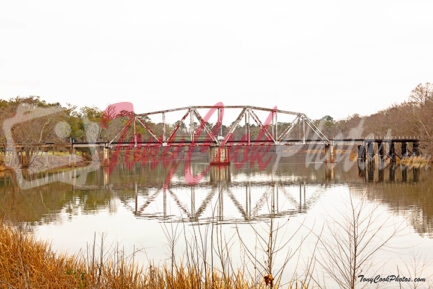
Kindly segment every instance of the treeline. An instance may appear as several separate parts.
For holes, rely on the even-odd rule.
[[[324,121],[324,129],[327,135],[332,137],[339,136],[347,137],[354,133],[363,138],[370,136],[383,137],[387,136],[400,137],[416,137],[420,138],[421,152],[427,154],[433,154],[433,83],[426,83],[420,84],[414,88],[408,97],[407,101],[378,112],[369,116],[363,117],[356,114],[345,120],[335,121],[329,119]]]
[[[131,140],[133,136],[133,126],[130,121],[132,115],[126,111],[120,112],[112,111],[108,108],[105,112],[95,107],[84,107],[80,108],[72,105],[62,106],[58,103],[49,103],[39,97],[32,96],[24,98],[17,97],[9,100],[0,100],[0,121],[3,125],[3,130],[0,131],[0,143],[6,143],[6,135],[8,128],[16,143],[61,143],[86,141],[87,125],[92,122],[99,125],[97,141],[110,141],[123,134],[125,140]],[[433,84],[426,83],[416,86],[408,97],[408,100],[402,103],[368,116],[353,115],[347,119],[336,121],[330,115],[314,121],[329,138],[341,137],[394,136],[413,136],[421,138],[421,149],[423,153],[433,154]],[[188,137],[199,125],[195,122],[192,126],[177,122],[172,124],[153,123],[148,117],[141,120],[158,136],[162,136],[163,131],[169,132],[179,125],[176,136],[180,138]],[[135,128],[137,134],[143,139],[153,138],[146,129],[139,125]],[[233,132],[233,138],[241,138],[245,136],[245,127],[240,125]],[[260,127],[252,124],[249,130],[252,140],[260,134]],[[279,123],[279,131],[283,131],[286,127],[297,124]],[[227,132],[230,126],[223,125],[220,130],[224,136]],[[11,124],[10,118],[15,118],[12,127],[5,126],[4,120],[10,119],[6,124]],[[47,115],[38,115],[38,111],[45,111]],[[300,138],[301,130],[294,129]],[[129,129],[122,129],[129,124]],[[213,126],[209,124],[209,130]]]
[[[60,143],[69,142],[73,139],[84,139],[86,136],[86,123],[82,121],[85,115],[89,120],[99,122],[102,116],[102,112],[98,108],[92,107],[87,107],[79,108],[73,105],[61,106],[60,103],[49,103],[37,96],[24,97],[18,97],[7,100],[0,100],[0,122],[3,126],[3,130],[0,130],[0,143],[6,143],[8,134],[12,136],[15,143],[20,144],[51,143]]]

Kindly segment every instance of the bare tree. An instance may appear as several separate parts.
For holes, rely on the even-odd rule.
[[[433,151],[433,147],[431,144],[431,140],[433,140],[433,126],[431,125],[433,122],[433,84],[428,82],[424,84],[420,84],[414,89],[413,89],[409,97],[409,99],[412,105],[412,115],[411,117],[415,122],[417,130],[417,135],[426,140],[426,148],[429,152]]]
[[[2,117],[3,121],[14,118],[11,128],[3,125],[4,134],[8,133],[12,138],[17,152],[20,158],[19,162],[22,167],[29,167],[33,155],[41,151],[41,145],[48,143],[63,143],[69,138],[63,137],[62,127],[66,128],[68,117],[66,111],[58,104],[48,104],[44,101],[40,101],[38,97],[31,97],[23,99],[19,98],[9,101],[9,105],[1,107]],[[48,113],[43,113],[39,116],[38,112],[45,111]],[[35,112],[35,116],[31,117],[33,112]],[[16,159],[13,163],[16,163]]]
[[[301,248],[311,231],[306,234],[299,242],[295,243],[295,238],[305,226],[302,222],[290,236],[281,233],[290,221],[278,219],[272,212],[269,217],[269,221],[264,230],[260,230],[254,223],[250,225],[256,237],[256,248],[263,252],[264,256],[252,249],[246,244],[238,227],[236,229],[241,245],[245,252],[247,258],[254,266],[255,270],[259,271],[267,287],[272,288],[280,288],[285,285],[283,283],[283,276],[287,277],[285,273],[286,267],[296,254],[300,252]],[[300,288],[308,288],[311,281],[311,271],[314,266],[314,260],[310,259],[308,262],[306,271],[303,280],[296,280],[295,272],[293,272],[292,281],[284,281],[293,283],[292,285],[297,287],[299,283]],[[249,274],[256,278],[256,274]],[[277,266],[276,264],[277,257],[279,261]]]
[[[366,196],[362,196],[356,201],[349,192],[349,213],[344,213],[338,218],[333,218],[325,225],[324,230],[325,234],[318,237],[320,246],[317,261],[323,268],[326,273],[337,283],[340,288],[349,289],[353,289],[357,287],[357,281],[362,270],[369,267],[372,256],[386,245],[397,233],[397,227],[392,228],[387,235],[383,233],[388,225],[386,221],[380,221],[376,208],[368,208]]]

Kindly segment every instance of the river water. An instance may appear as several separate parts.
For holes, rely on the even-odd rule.
[[[110,168],[97,165],[90,170],[78,168],[60,173],[68,182],[53,181],[48,174],[36,174],[26,178],[32,185],[27,189],[21,189],[12,176],[3,175],[0,184],[0,209],[3,216],[13,222],[25,225],[41,240],[48,241],[57,252],[75,254],[90,259],[95,246],[99,252],[102,245],[105,258],[121,253],[144,266],[152,264],[170,266],[175,263],[194,264],[204,270],[214,269],[230,273],[239,270],[253,280],[260,282],[269,269],[284,282],[295,280],[308,280],[332,288],[344,278],[337,267],[349,268],[347,259],[353,247],[349,237],[355,231],[358,236],[358,272],[366,278],[393,275],[410,278],[425,278],[425,282],[417,283],[418,288],[427,288],[433,283],[433,172],[428,168],[411,168],[359,169],[357,165],[315,163],[299,153],[294,157],[277,159],[273,157],[266,167],[254,162],[240,162],[234,159],[229,166],[209,166],[207,156],[195,157],[190,163],[180,162],[174,170],[169,163],[131,163],[120,160]],[[357,286],[370,288],[413,288],[414,282],[381,282],[373,285],[357,276]],[[194,176],[206,171],[197,183],[192,184],[184,172],[190,170]]]

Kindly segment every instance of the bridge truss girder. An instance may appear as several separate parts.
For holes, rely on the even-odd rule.
[[[251,106],[230,106],[217,105],[213,106],[195,106],[164,110],[140,114],[130,114],[124,126],[108,144],[113,145],[121,145],[125,143],[137,145],[161,146],[182,145],[211,146],[252,145],[281,145],[293,143],[305,143],[311,140],[329,143],[329,139],[305,114],[273,108],[273,109]],[[223,132],[223,116],[226,111],[241,110],[232,123]],[[152,116],[161,116],[162,122],[158,133],[148,120]],[[181,112],[182,117],[171,125],[165,120],[168,114]],[[245,135],[240,139],[234,140],[233,133],[240,128],[242,120],[244,120]],[[146,141],[140,140],[137,136],[138,127],[151,137]],[[291,117],[294,119],[281,130],[278,120]],[[178,133],[182,127],[188,128],[188,136],[183,135],[179,141]],[[253,138],[251,133],[252,127],[260,129],[259,138]],[[291,136],[295,128],[300,128],[302,137],[295,138]],[[218,121],[212,125],[208,120],[216,112]],[[133,140],[125,141],[125,135],[132,129]],[[259,113],[267,113],[267,118],[264,120],[259,117]],[[203,108],[209,111],[204,117],[200,112]]]

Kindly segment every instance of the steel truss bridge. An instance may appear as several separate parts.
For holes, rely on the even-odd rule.
[[[267,108],[252,106],[227,106],[220,103],[213,106],[192,106],[137,114],[130,110],[121,111],[107,108],[103,115],[102,125],[109,128],[110,134],[105,131],[106,135],[88,141],[57,144],[16,144],[12,147],[3,146],[3,150],[16,151],[12,158],[19,159],[25,147],[34,147],[35,151],[44,150],[69,149],[72,156],[75,148],[104,148],[104,164],[110,160],[110,149],[114,148],[167,147],[210,147],[211,163],[223,164],[229,162],[228,148],[235,146],[254,146],[315,145],[324,147],[327,161],[334,162],[334,145],[358,145],[359,158],[365,158],[366,154],[371,160],[377,152],[381,159],[390,158],[394,161],[396,156],[403,158],[409,155],[419,155],[419,139],[415,137],[383,137],[330,139],[324,134],[320,127],[303,113],[273,108]],[[393,144],[400,144],[401,149],[397,151]],[[408,148],[407,143],[412,143],[412,152]],[[110,128],[112,122],[118,121]],[[93,158],[94,150],[90,150]]]
[[[135,144],[133,145],[148,146],[232,146],[273,145],[316,142],[328,144],[330,139],[303,113],[277,109],[273,109],[251,106],[226,106],[219,104],[214,106],[193,106],[138,114],[132,113],[124,114],[128,119],[122,129],[108,143],[108,147]],[[238,129],[244,129],[243,137],[235,137],[234,133]],[[173,125],[168,124],[167,119],[173,115],[177,115]],[[150,118],[162,120],[156,124],[149,121]],[[229,121],[225,120],[225,115],[230,115]],[[145,140],[139,136],[148,135]],[[293,136],[296,129],[298,136]],[[225,126],[223,122],[230,124]],[[209,121],[212,117],[213,122]]]

